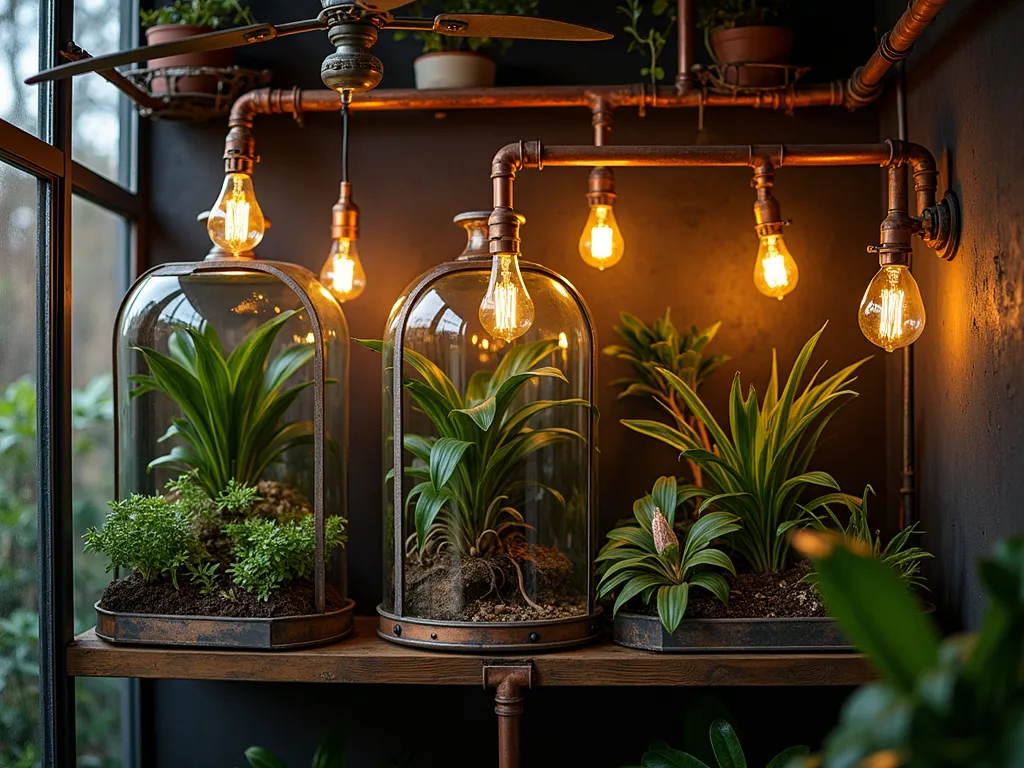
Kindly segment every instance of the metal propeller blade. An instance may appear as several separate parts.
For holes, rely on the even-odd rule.
[[[83,59],[54,67],[28,78],[25,82],[31,84],[66,78],[85,73],[108,70],[120,66],[169,56],[239,47],[271,40],[275,38],[308,32],[324,28],[324,23],[317,19],[276,25],[258,24],[201,34],[170,42],[140,47],[125,51]]]
[[[569,41],[598,41],[611,39],[612,35],[589,27],[542,18],[512,15],[472,14],[440,14],[433,21],[414,19],[396,19],[387,23],[386,28],[393,29],[426,30],[450,36],[469,37]]]

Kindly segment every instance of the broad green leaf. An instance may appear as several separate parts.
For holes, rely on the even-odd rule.
[[[343,729],[337,728],[332,730],[319,746],[313,758],[312,768],[344,768],[347,751],[347,742]]]
[[[688,600],[689,584],[685,582],[677,585],[663,586],[658,589],[657,598],[658,613],[664,629],[670,634],[676,631],[685,613]]]
[[[461,461],[463,456],[468,449],[473,447],[473,443],[446,437],[442,437],[435,442],[431,449],[429,460],[429,468],[431,481],[435,489],[439,490],[445,487]]]
[[[805,746],[792,746],[778,753],[768,764],[765,768],[789,768],[797,758],[806,757],[810,755],[810,749]]]
[[[673,524],[677,505],[677,481],[675,477],[668,477],[662,476],[655,483],[651,495],[653,499],[655,506],[660,509],[668,521],[670,526]]]
[[[489,397],[473,407],[461,409],[455,409],[450,413],[460,413],[468,415],[481,431],[485,431],[489,430],[493,421],[495,416],[496,400],[494,397]]]
[[[664,577],[656,575],[644,574],[637,576],[627,583],[619,593],[613,606],[613,617],[617,614],[618,610],[631,599],[645,589],[652,586],[661,586],[664,582]]]
[[[286,764],[278,757],[274,753],[260,747],[251,747],[245,750],[245,756],[251,768],[288,768]]]
[[[426,483],[418,495],[415,510],[415,524],[419,546],[422,547],[428,532],[447,499],[430,483]]]
[[[710,738],[713,750],[720,768],[746,768],[746,761],[739,740],[730,724],[723,720],[716,720],[712,725],[710,731]]]
[[[729,588],[728,583],[724,577],[717,573],[705,571],[691,575],[689,582],[691,586],[698,586],[710,591],[722,604],[727,604],[729,596]]]

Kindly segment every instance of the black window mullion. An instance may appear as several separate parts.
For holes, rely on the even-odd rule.
[[[43,137],[63,154],[63,174],[41,185],[40,208],[44,218],[39,243],[39,267],[37,281],[38,338],[37,379],[39,587],[40,628],[39,639],[41,716],[40,728],[42,765],[46,768],[74,768],[76,760],[75,733],[74,680],[67,675],[65,655],[68,644],[73,640],[73,596],[71,450],[71,280],[70,257],[72,174],[71,147],[71,81],[63,81],[41,88],[39,111]],[[60,47],[72,37],[74,4],[65,0],[48,0],[40,6],[40,65],[44,68],[58,63]]]

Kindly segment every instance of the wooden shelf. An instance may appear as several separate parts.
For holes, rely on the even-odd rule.
[[[606,642],[574,650],[534,655],[493,655],[426,652],[389,643],[376,636],[376,617],[357,617],[355,635],[342,642],[313,649],[275,652],[137,647],[111,644],[96,637],[92,630],[79,635],[67,650],[68,673],[73,676],[208,680],[449,685],[481,686],[483,664],[532,661],[536,686],[856,686],[870,681],[874,676],[865,658],[852,654],[661,654],[625,648]]]

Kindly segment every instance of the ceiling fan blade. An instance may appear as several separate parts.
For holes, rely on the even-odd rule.
[[[413,0],[355,0],[355,4],[360,7],[370,11],[387,12],[409,4]]]
[[[255,43],[268,41],[278,37],[302,33],[324,28],[324,23],[315,19],[278,25],[258,24],[201,34],[165,43],[140,47],[125,51],[82,59],[54,67],[28,78],[25,82],[31,84],[66,78],[85,73],[108,70],[124,65],[169,56],[239,47]]]
[[[598,41],[611,39],[612,35],[596,29],[570,23],[534,17],[513,15],[470,14],[441,14],[434,19],[432,31],[450,36],[571,41]]]

